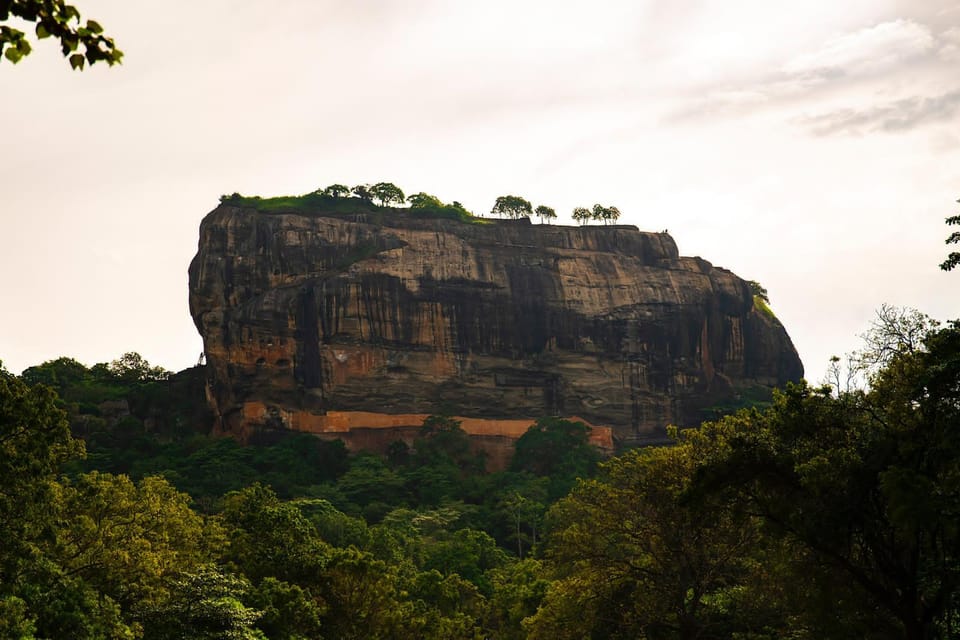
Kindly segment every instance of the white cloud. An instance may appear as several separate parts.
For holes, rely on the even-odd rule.
[[[830,76],[838,74],[851,75],[883,71],[928,53],[935,47],[935,39],[927,27],[910,20],[899,19],[878,24],[836,37],[828,41],[818,50],[800,55],[787,62],[782,69],[785,73],[795,76]]]
[[[941,59],[946,62],[960,62],[960,27],[954,27],[941,34],[940,38],[943,43],[938,53]]]
[[[869,132],[895,132],[907,130],[930,123],[951,120],[960,109],[960,90],[936,96],[926,97],[914,96],[861,109],[840,109],[800,119],[799,123],[817,135],[826,135],[844,133],[857,135]]]
[[[781,58],[785,63],[774,63],[768,71],[717,86],[704,88],[695,98],[672,112],[667,121],[689,121],[704,117],[732,116],[784,110],[786,119],[800,123],[817,134],[871,130],[891,131],[908,129],[931,119],[942,119],[953,115],[957,84],[951,75],[948,60],[960,59],[960,28],[953,27],[934,36],[935,29],[915,19],[901,18],[876,22],[870,27],[847,30]],[[818,115],[799,117],[798,110]]]

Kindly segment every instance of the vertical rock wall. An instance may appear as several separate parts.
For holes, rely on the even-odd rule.
[[[578,416],[592,424],[609,426],[616,440],[628,443],[660,439],[667,424],[695,425],[716,406],[736,404],[743,394],[756,394],[802,376],[802,365],[786,332],[775,318],[755,307],[746,281],[701,259],[680,257],[672,237],[628,227],[575,227],[532,225],[526,220],[476,224],[411,218],[401,211],[376,215],[272,214],[223,205],[203,219],[198,253],[190,267],[190,309],[204,342],[210,382],[209,398],[222,430],[241,435],[255,428],[296,428],[298,414],[314,420],[333,412],[364,412],[390,416],[443,413],[480,421],[529,420],[546,415]]]

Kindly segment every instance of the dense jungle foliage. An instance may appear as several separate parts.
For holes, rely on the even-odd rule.
[[[601,463],[584,425],[547,417],[518,442],[510,469],[490,474],[455,421],[438,415],[427,420],[413,448],[398,442],[386,456],[348,453],[341,444],[293,434],[246,447],[208,436],[201,369],[170,375],[133,354],[90,368],[64,357],[0,380],[0,638],[649,638],[951,638],[957,636],[960,556],[960,323],[940,328],[919,314],[891,313],[882,316],[844,382],[839,368],[832,386],[793,385],[777,393],[771,406],[743,410],[697,428],[674,433],[675,446],[633,450]]]

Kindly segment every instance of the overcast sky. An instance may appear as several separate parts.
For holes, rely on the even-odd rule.
[[[960,274],[937,269],[947,251],[944,218],[960,210],[960,1],[725,1],[393,0],[164,1],[77,0],[83,16],[98,20],[126,54],[123,66],[71,72],[52,41],[35,42],[35,53],[16,66],[0,62],[0,219],[4,228],[0,253],[0,360],[13,372],[65,354],[91,365],[132,350],[173,371],[195,364],[203,346],[187,311],[187,267],[196,250],[199,222],[222,194],[297,195],[331,183],[395,182],[408,193],[423,190],[487,213],[498,195],[515,194],[555,207],[564,223],[575,205],[616,204],[626,221],[647,230],[669,229],[684,255],[697,255],[768,287],[772,306],[794,340],[810,380],[821,381],[829,356],[854,350],[880,303],[911,306],[941,320],[960,317]]]

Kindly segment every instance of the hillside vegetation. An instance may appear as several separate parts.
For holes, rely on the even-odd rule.
[[[674,435],[675,446],[632,450],[601,464],[582,424],[545,418],[518,441],[510,470],[489,474],[456,421],[438,415],[427,420],[413,448],[397,443],[386,456],[348,453],[341,445],[290,433],[248,447],[209,437],[199,368],[171,375],[132,355],[90,368],[64,357],[29,369],[20,376],[0,376],[0,638],[585,638],[949,638],[955,633],[960,575],[960,483],[960,323],[940,328],[919,314],[885,314],[854,362],[865,385],[789,385],[765,408],[749,408]]]

